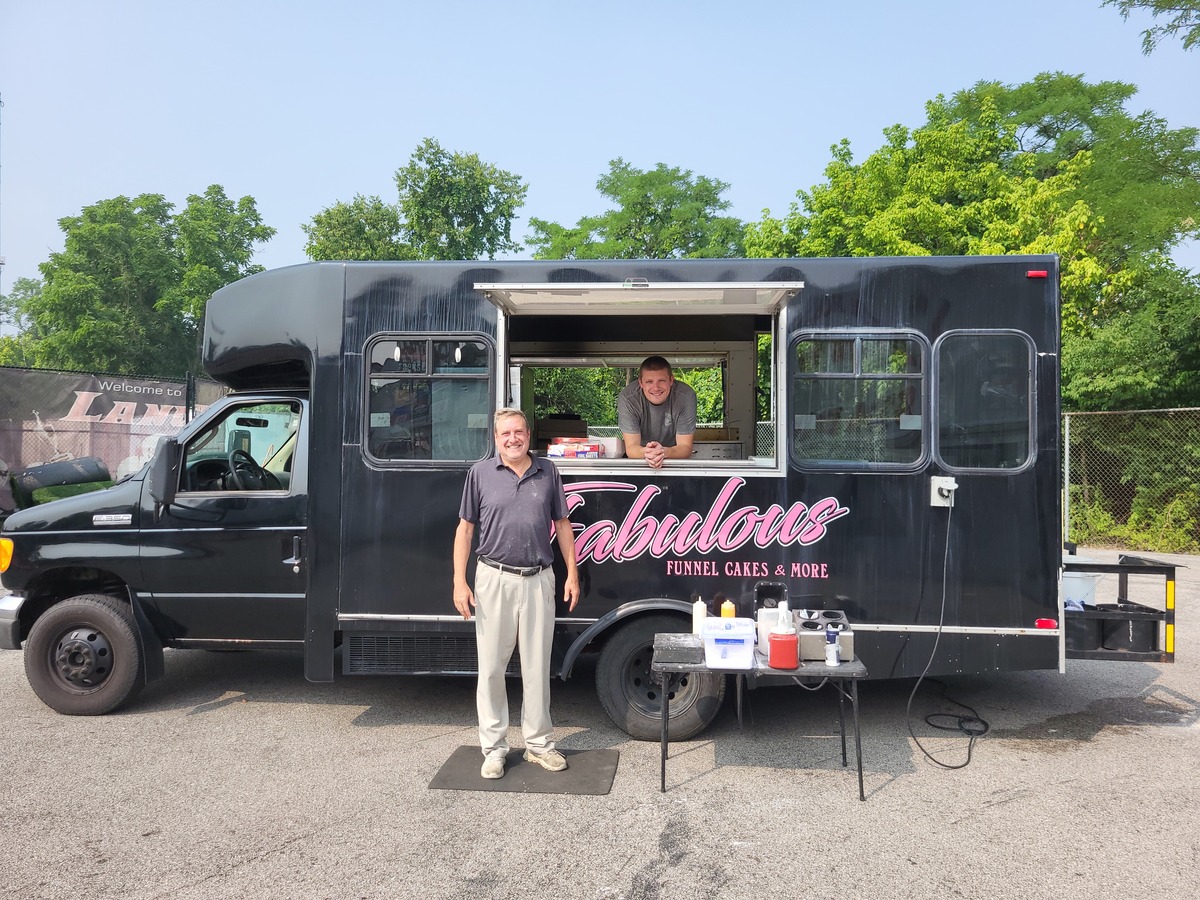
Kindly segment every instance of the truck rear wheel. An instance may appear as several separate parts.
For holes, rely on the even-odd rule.
[[[61,713],[71,715],[100,715],[111,711],[137,694],[141,687],[142,655],[132,611],[127,604],[108,595],[92,594],[73,597],[54,605],[36,621],[26,641],[24,660],[27,677],[35,693],[48,706]]]
[[[596,671],[597,692],[604,709],[616,725],[637,740],[658,740],[661,736],[661,680],[650,668],[655,633],[686,631],[688,624],[683,618],[667,615],[652,615],[637,618],[620,628],[608,641],[601,652]],[[724,697],[725,681],[723,675],[679,673],[669,676],[670,716],[668,727],[670,740],[687,739],[702,731],[716,716]]]

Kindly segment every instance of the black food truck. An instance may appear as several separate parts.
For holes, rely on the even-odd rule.
[[[598,696],[613,721],[634,737],[658,739],[659,687],[649,668],[654,633],[691,630],[692,601],[733,601],[743,616],[786,597],[793,609],[842,610],[852,623],[856,651],[874,678],[1064,668],[1068,654],[1061,598],[1058,259],[1050,256],[652,261],[315,263],[260,273],[219,290],[207,306],[203,352],[206,371],[232,391],[161,445],[146,468],[109,488],[14,513],[2,527],[0,646],[24,650],[28,681],[44,703],[65,714],[100,714],[114,709],[163,671],[163,648],[303,647],[306,678],[330,682],[339,658],[342,673],[474,674],[474,627],[453,610],[451,552],[465,472],[492,452],[492,412],[507,405],[533,412],[538,370],[612,366],[634,380],[642,357],[663,354],[678,368],[718,372],[722,419],[697,430],[693,457],[656,469],[613,452],[621,443],[573,416],[532,418],[536,452],[545,453],[563,436],[607,446],[605,455],[556,458],[566,484],[581,574],[582,601],[556,621],[554,673],[567,679],[583,654],[594,654]],[[671,686],[671,735],[689,737],[712,721],[726,691],[723,676],[683,676]]]

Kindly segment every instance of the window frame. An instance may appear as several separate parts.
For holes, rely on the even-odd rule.
[[[1006,476],[1020,474],[1032,468],[1036,464],[1038,447],[1037,408],[1037,357],[1036,344],[1030,335],[1018,329],[958,329],[945,332],[934,342],[931,373],[932,387],[936,400],[931,406],[933,458],[937,465],[949,473]],[[941,393],[940,386],[942,349],[947,342],[956,338],[974,336],[1009,336],[1018,338],[1025,344],[1027,352],[1028,390],[1026,400],[1028,453],[1021,466],[1005,467],[956,466],[946,461],[942,455],[941,438]]]
[[[363,373],[360,397],[360,452],[374,466],[386,468],[405,467],[432,468],[451,466],[469,466],[494,454],[492,419],[496,409],[497,367],[497,354],[495,341],[488,335],[480,332],[412,331],[381,332],[371,335],[364,343],[362,354]],[[397,458],[376,456],[371,449],[371,408],[372,384],[374,379],[393,381],[400,379],[422,380],[431,383],[436,379],[472,381],[485,381],[487,386],[486,408],[480,411],[485,415],[486,438],[482,455],[471,459],[449,458]],[[426,346],[427,370],[419,373],[398,371],[372,372],[371,365],[373,351],[380,343],[423,342]],[[439,342],[476,343],[483,345],[486,353],[484,371],[439,372],[433,362],[433,345]]]
[[[925,335],[912,328],[862,328],[808,329],[791,332],[784,355],[784,388],[787,392],[784,411],[784,429],[789,464],[800,471],[858,473],[910,473],[919,471],[927,466],[931,458],[931,382],[932,346]],[[797,378],[809,378],[813,380],[844,380],[867,381],[908,380],[919,384],[920,423],[920,453],[910,462],[887,462],[801,457],[795,449],[796,383]],[[920,355],[920,370],[914,373],[862,373],[862,340],[909,340],[916,344]],[[798,373],[796,362],[797,347],[802,341],[813,340],[854,341],[852,372]]]
[[[260,495],[283,496],[294,494],[296,490],[295,484],[290,479],[279,488],[260,488],[251,490],[227,489],[191,490],[187,485],[189,450],[200,435],[219,426],[225,426],[237,416],[254,407],[286,405],[298,407],[292,414],[296,417],[296,427],[272,453],[261,461],[251,455],[252,459],[262,468],[266,469],[268,464],[277,457],[289,440],[296,441],[293,453],[293,472],[296,468],[296,461],[302,449],[298,436],[304,427],[307,410],[304,404],[294,398],[239,397],[223,408],[213,417],[180,442],[180,461],[176,495],[184,497],[206,497]],[[207,456],[202,461],[226,459],[232,451],[226,450],[223,457],[218,454]],[[227,444],[229,437],[229,429],[225,428]]]

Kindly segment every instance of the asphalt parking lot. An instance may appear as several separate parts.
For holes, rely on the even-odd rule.
[[[1196,896],[1200,854],[1200,558],[1147,554],[1191,568],[1179,568],[1177,657],[1174,665],[1070,661],[1068,671],[948,678],[949,694],[974,708],[991,724],[965,768],[949,771],[929,763],[909,735],[905,710],[913,682],[869,682],[860,689],[867,802],[859,802],[854,768],[841,768],[836,696],[780,687],[750,694],[751,721],[740,731],[730,702],[704,735],[672,746],[667,793],[659,794],[659,745],[631,741],[605,718],[587,672],[554,687],[554,715],[563,749],[617,748],[621,758],[610,794],[582,796],[429,790],[427,784],[456,747],[474,742],[474,683],[468,679],[344,677],[329,685],[305,682],[300,653],[169,651],[165,674],[126,709],[99,719],[62,717],[40,704],[27,685],[19,652],[0,652],[0,896],[19,898],[482,898],[1021,897]],[[945,709],[936,688],[922,688],[914,706],[914,730],[934,756],[950,764],[966,760],[967,738],[925,727],[924,714]],[[1161,581],[1137,589],[1161,593]]]

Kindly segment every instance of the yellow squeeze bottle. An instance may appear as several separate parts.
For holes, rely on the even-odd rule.
[[[722,618],[731,618],[736,616],[736,608],[734,603],[732,600],[726,599],[722,604],[720,610],[720,614]]]

